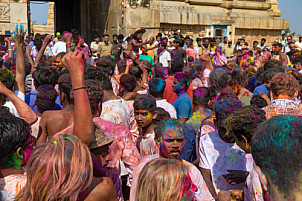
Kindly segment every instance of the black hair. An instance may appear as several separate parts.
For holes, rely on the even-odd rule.
[[[188,40],[187,45],[189,47],[193,46],[193,44],[190,40],[189,42]]]
[[[118,36],[118,40],[123,40],[124,39],[124,35],[123,34],[119,34]]]
[[[72,85],[71,78],[69,74],[63,74],[63,75],[59,77],[59,82],[58,80],[59,85],[60,93],[64,93],[67,97],[67,101],[70,103],[73,103],[73,97],[71,93],[72,93]]]
[[[278,186],[278,191],[279,191],[286,196],[290,196],[292,192],[298,190],[297,188],[301,183],[301,179],[300,175],[302,170],[301,160],[302,160],[301,144],[302,140],[302,126],[301,121],[298,117],[286,116],[274,116],[260,125],[256,130],[251,143],[251,150],[253,158],[256,164],[273,182],[274,186]]]
[[[212,98],[212,97],[211,93],[209,89],[205,87],[200,87],[196,89],[193,92],[193,105],[198,106],[203,106],[208,107],[208,103]]]
[[[10,90],[12,90],[15,83],[15,77],[11,71],[7,69],[1,68],[0,71],[0,80],[6,87],[7,88]]]
[[[110,79],[100,70],[94,67],[88,67],[90,68],[86,68],[84,78],[86,80],[93,79],[91,80],[96,80],[100,82],[104,85],[104,90],[113,90],[113,88]]]
[[[221,88],[227,88],[225,87],[230,86],[230,82],[232,82],[232,78],[231,73],[227,72],[223,73],[219,80]]]
[[[113,34],[112,38],[113,37],[118,37],[118,35],[117,34]]]
[[[103,38],[108,36],[109,38],[109,35],[108,34],[105,34],[104,33]]]
[[[250,100],[250,104],[256,106],[260,108],[263,108],[267,106],[267,102],[259,95],[253,95],[252,99]]]
[[[109,76],[112,76],[114,73],[115,65],[111,57],[109,56],[105,57],[100,58],[96,64],[97,68],[98,68],[104,73]]]
[[[265,83],[267,83],[272,80],[273,77],[279,73],[285,73],[285,70],[282,68],[273,68],[266,70],[264,73],[263,78]]]
[[[40,38],[35,38],[33,42],[35,47],[36,47],[38,51],[41,49],[43,43]]]
[[[151,112],[152,113],[156,111],[156,102],[154,98],[151,95],[147,94],[141,94],[136,97],[133,104],[134,110],[147,110]]]
[[[260,40],[266,42],[266,40],[267,39],[263,38]]]
[[[95,39],[100,37],[97,33],[96,36],[95,34],[93,38]]]
[[[199,42],[203,40],[200,38],[196,38],[196,42]]]
[[[236,99],[221,99],[215,103],[214,108],[216,119],[218,121],[222,121],[224,120],[231,114],[235,111],[241,108],[242,107],[242,103],[240,100]]]
[[[209,78],[209,85],[211,88],[212,86],[214,90],[215,88],[216,93],[218,93],[222,87],[221,86],[220,81],[221,77],[226,71],[227,70],[223,67],[217,67],[210,73]]]
[[[253,44],[253,45],[257,43],[258,45],[258,41],[254,41]]]
[[[161,124],[162,122],[171,118],[170,114],[164,109],[160,107],[157,107],[156,109],[158,114],[157,115],[157,116],[153,122],[156,126]]]
[[[133,76],[137,78],[135,79],[140,79],[143,73],[143,71],[137,66],[131,66],[129,70],[129,74],[133,75]]]
[[[126,69],[126,65],[127,61],[124,59],[119,59],[121,60],[117,61],[117,65],[119,73],[124,73]]]
[[[57,70],[51,67],[39,67],[41,68],[37,68],[32,75],[32,76],[34,80],[34,84],[36,88],[37,88],[42,85],[50,85],[54,87],[57,84],[58,80],[58,75],[59,77]]]
[[[120,85],[128,92],[133,92],[135,89],[137,85],[137,81],[135,77],[132,75],[129,74],[125,74],[120,77]]]
[[[284,47],[283,46],[281,43],[277,43],[276,46],[280,48]]]
[[[246,106],[237,110],[229,116],[228,117],[225,122],[225,126],[228,131],[236,138],[240,141],[244,141],[243,135],[245,137],[248,143],[250,143],[254,134],[256,127],[266,120],[266,115],[264,111],[256,106],[250,105],[251,106]]]
[[[250,92],[252,92],[256,89],[255,88],[263,84],[262,80],[257,77],[250,77],[248,81],[247,88]]]
[[[4,62],[3,66],[7,69],[11,71],[13,70],[13,67],[16,67],[16,59],[14,58],[9,58],[5,60],[4,61]]]
[[[43,113],[44,112],[50,110],[55,107],[55,102],[57,98],[58,95],[54,87],[50,85],[42,85],[37,88],[38,93],[36,95],[36,101],[37,109],[42,115]]]
[[[265,71],[269,69],[276,68],[281,68],[283,67],[281,62],[280,62],[277,60],[274,59],[272,60],[267,61],[264,65],[264,69]]]
[[[7,113],[7,114],[3,116],[1,114],[0,119],[0,137],[1,135],[0,142],[0,168],[3,169],[9,168],[15,165],[16,165],[13,158],[16,153],[17,149],[24,146],[28,137],[31,135],[31,128],[29,124],[24,121],[24,120],[14,116],[9,114],[11,113]]]
[[[245,71],[243,68],[239,67],[237,68],[235,68],[232,73],[231,76],[233,81],[241,86],[243,86],[244,87],[246,83],[244,82],[246,82],[246,78]]]
[[[163,79],[159,78],[153,78],[149,80],[149,93],[156,98],[162,98],[163,96],[166,85],[166,83]]]
[[[90,102],[91,112],[94,113],[96,112],[100,103],[102,104],[104,95],[103,90],[103,85],[97,80],[93,80],[89,79],[91,80],[85,80],[85,85],[87,90],[89,102]]]
[[[179,44],[180,47],[183,47],[184,45],[184,40],[180,39],[176,39],[174,42]]]
[[[182,58],[178,58],[174,59],[171,63],[171,69],[173,73],[174,74],[178,72],[182,72],[184,67],[184,62]]]

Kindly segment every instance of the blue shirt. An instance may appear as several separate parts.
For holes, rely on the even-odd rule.
[[[191,117],[192,113],[192,104],[191,100],[187,94],[188,93],[184,93],[180,95],[179,95],[174,102],[173,105],[175,107],[177,114],[177,118],[185,118],[189,119]]]
[[[200,110],[193,113],[192,117],[185,123],[184,128],[184,132],[185,142],[184,149],[183,151],[180,159],[186,160],[187,161],[191,163],[197,159],[196,148],[196,139],[197,133],[200,127],[204,120],[210,117],[211,117],[211,110],[207,109],[203,109],[205,110]],[[209,119],[212,120],[212,118]]]
[[[258,95],[263,92],[267,95],[269,95],[269,93],[265,85],[266,84],[263,84],[259,86],[254,89],[253,95]]]
[[[25,95],[25,101],[29,106],[36,114],[37,111],[37,106],[35,105],[36,95],[39,92],[35,91],[30,91],[29,94]],[[52,109],[54,110],[60,110],[64,107],[60,105],[60,101],[59,96],[58,96],[55,102],[56,104],[55,103],[55,108]]]

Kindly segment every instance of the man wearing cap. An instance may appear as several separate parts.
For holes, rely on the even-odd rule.
[[[94,38],[90,45],[90,48],[92,52],[92,58],[94,59],[98,58],[97,54],[98,48],[100,44],[100,39],[99,35],[96,35],[92,38]]]
[[[98,47],[98,49],[97,54],[99,58],[102,57],[108,56],[112,55],[113,51],[113,47],[111,43],[109,43],[109,36],[110,35],[106,34],[104,35],[103,36],[103,43],[101,43]]]
[[[94,156],[94,175],[96,176],[107,175],[113,182],[117,191],[119,200],[129,200],[127,197],[123,199],[122,186],[122,179],[124,185],[124,177],[126,180],[127,186],[130,186],[132,179],[132,174],[140,159],[140,155],[132,139],[132,136],[129,130],[125,125],[108,122],[103,120],[99,117],[102,111],[103,93],[102,85],[99,81],[93,80],[86,80],[85,83],[93,117],[94,127],[94,139],[92,143],[89,147]],[[73,128],[73,123],[71,126],[59,132],[61,134],[72,134]]]
[[[132,36],[132,40],[130,42],[128,46],[128,50],[132,52],[137,56],[139,55],[139,53],[141,46],[146,45],[150,42],[148,41],[142,42],[142,38],[143,34],[147,31],[144,29],[140,28],[136,28]]]

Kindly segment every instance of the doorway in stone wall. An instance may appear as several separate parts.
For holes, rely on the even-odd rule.
[[[223,37],[225,37],[227,33],[227,26],[217,25],[215,25],[214,28],[214,37],[216,40],[217,42],[218,40],[221,41],[223,40]]]

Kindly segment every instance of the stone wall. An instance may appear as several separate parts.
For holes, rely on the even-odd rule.
[[[27,28],[28,27],[27,12],[27,1],[25,0],[0,0],[0,35],[4,35],[6,31],[13,31],[15,28],[16,24],[22,24],[23,26]]]
[[[224,27],[224,34],[234,41],[240,34],[245,35],[249,42],[257,40],[263,36],[267,36],[268,42],[273,41],[276,36],[281,34],[281,31],[288,28],[289,24],[288,20],[280,20],[281,13],[278,9],[278,2],[275,0],[149,0],[112,0],[108,14],[108,22],[104,32],[111,34],[116,33],[122,33],[125,35],[131,34],[136,27],[146,28],[147,32],[144,36],[145,39],[151,36],[155,36],[160,31],[165,32],[174,27],[180,30],[183,35],[189,35],[195,39],[197,37],[215,37],[215,27]]]

